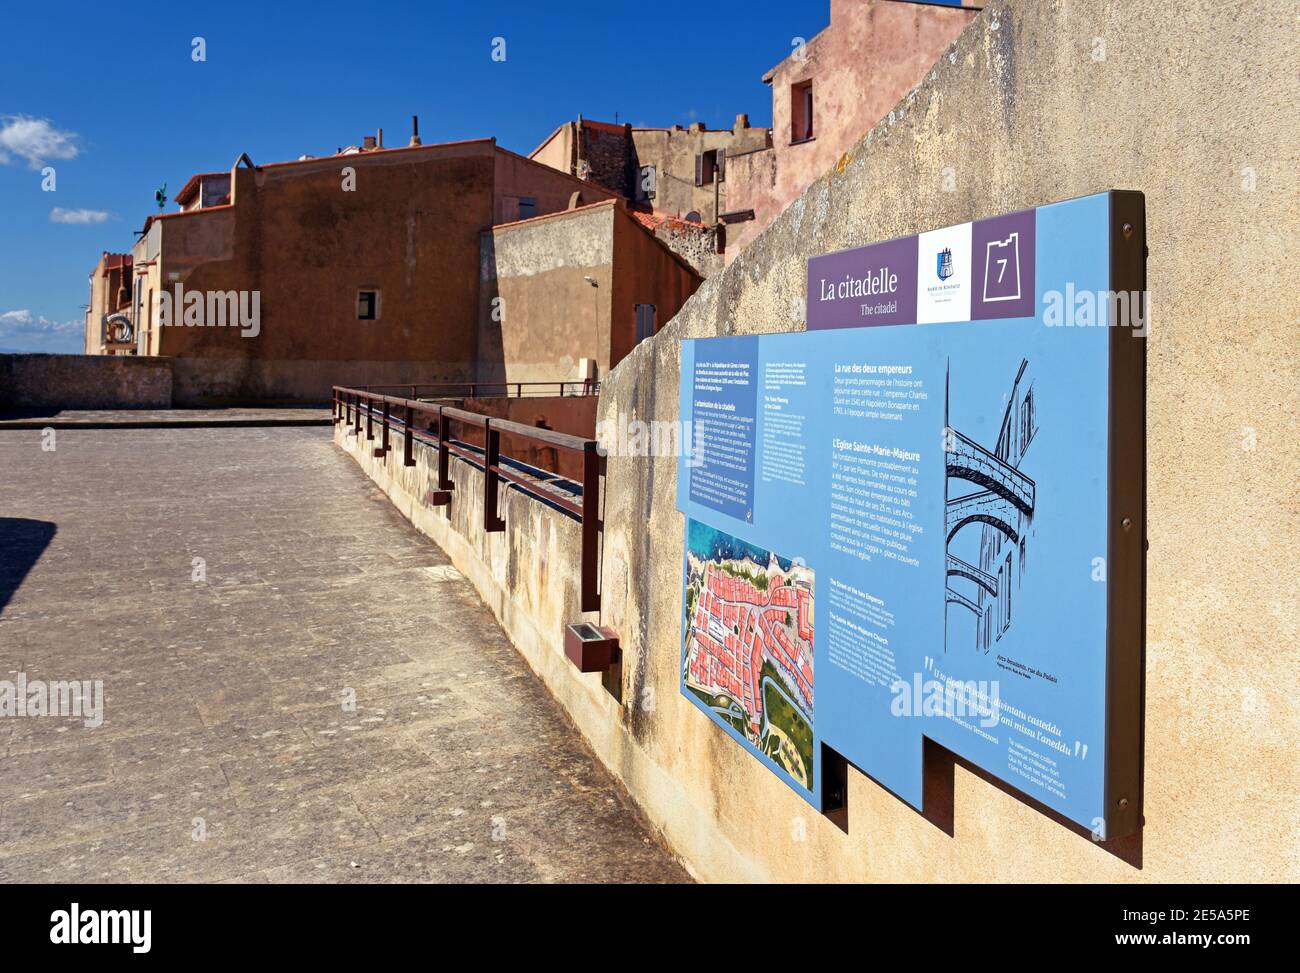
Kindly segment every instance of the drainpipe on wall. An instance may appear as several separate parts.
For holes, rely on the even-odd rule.
[[[600,319],[599,304],[598,283],[594,277],[584,274],[584,280],[590,284],[594,291],[593,298],[593,325],[595,332],[595,340],[593,350],[592,360],[595,370],[599,370],[600,328]]]

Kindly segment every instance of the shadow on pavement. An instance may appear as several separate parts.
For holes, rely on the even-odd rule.
[[[0,405],[0,421],[42,418],[55,418],[64,411],[61,407],[41,407]]]
[[[0,613],[4,610],[12,596],[18,589],[30,570],[40,558],[58,530],[54,523],[23,518],[0,517]]]

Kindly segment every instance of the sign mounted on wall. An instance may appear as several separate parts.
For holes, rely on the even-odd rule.
[[[845,804],[843,765],[850,764],[924,812],[924,742],[928,740],[1103,841],[1141,828],[1144,562],[1144,224],[1142,195],[1114,191],[814,258],[808,262],[807,332],[691,340],[682,343],[681,418],[692,423],[697,450],[678,461],[678,507],[686,516],[681,683],[683,694],[815,807],[831,813]]]

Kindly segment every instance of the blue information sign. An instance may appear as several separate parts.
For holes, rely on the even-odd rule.
[[[1138,294],[1116,293],[1114,201],[1142,207],[1138,195],[1106,193],[809,260],[807,332],[683,341],[680,416],[693,424],[697,449],[679,460],[678,507],[686,515],[681,682],[683,694],[818,809],[824,806],[823,752],[832,751],[920,810],[923,803],[923,740],[928,738],[1101,838],[1134,829],[1140,800],[1141,668],[1141,445],[1118,458],[1115,431],[1124,422],[1141,423],[1141,380],[1121,342],[1143,345]],[[1133,509],[1114,510],[1120,476],[1138,478]],[[1119,385],[1134,393],[1138,416],[1117,415]],[[1136,644],[1116,650],[1119,624]],[[1116,540],[1120,513],[1134,538]],[[1116,615],[1119,597],[1136,604]]]

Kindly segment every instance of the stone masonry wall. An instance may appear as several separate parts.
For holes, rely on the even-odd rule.
[[[721,273],[707,280],[674,320],[621,363],[602,386],[600,419],[677,419],[680,339],[728,334],[794,331],[804,328],[806,259],[810,256],[1114,188],[1143,191],[1147,201],[1151,317],[1148,370],[1148,557],[1145,816],[1141,870],[1133,867],[960,768],[955,772],[955,835],[951,838],[866,778],[851,771],[849,835],[820,817],[679,695],[682,517],[675,508],[675,459],[610,459],[604,561],[605,621],[619,632],[625,653],[624,756],[611,764],[675,848],[704,878],[821,881],[1297,881],[1298,773],[1292,742],[1300,726],[1293,690],[1297,603],[1285,590],[1297,537],[1296,459],[1298,289],[1288,283],[1298,219],[1294,160],[1300,92],[1293,64],[1294,6],[1282,0],[1246,0],[1232,9],[1188,0],[1138,4],[1120,0],[1014,3],[993,0],[910,94]]]
[[[128,356],[98,356],[45,354],[0,354],[0,410],[119,409],[146,409],[169,408],[172,404],[172,363],[169,359]]]

